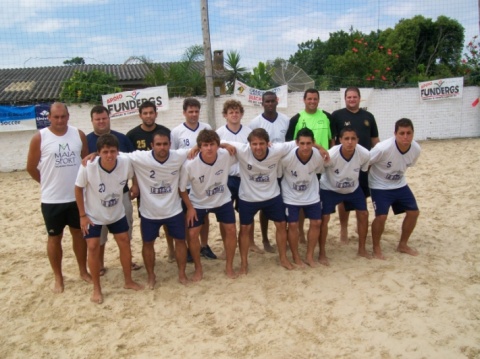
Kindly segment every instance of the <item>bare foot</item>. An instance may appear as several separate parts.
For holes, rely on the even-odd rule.
[[[225,272],[228,278],[233,279],[237,278],[239,276],[238,273],[237,273],[232,269],[228,270],[228,268]]]
[[[270,242],[266,241],[267,242],[263,242],[263,245],[265,252],[271,253],[275,253],[276,251],[275,247],[271,246]]]
[[[179,279],[178,279],[181,284],[186,285],[190,282],[189,281],[187,277],[185,276],[187,275],[179,275]]]
[[[386,259],[382,253],[381,249],[379,248],[374,248],[373,253],[373,258],[377,259],[384,260]]]
[[[313,268],[315,268],[319,266],[319,263],[313,260],[313,258],[309,259],[306,259],[305,262],[307,265]]]
[[[194,282],[198,282],[202,280],[203,278],[203,270],[201,269],[197,270],[195,270],[194,276],[193,274],[191,281],[192,280]]]
[[[151,290],[153,290],[156,284],[156,277],[154,274],[153,276],[148,278],[147,281],[147,288]]]
[[[325,256],[319,256],[319,262],[321,265],[328,266],[330,265],[329,262],[328,258]]]
[[[249,245],[249,250],[256,253],[260,254],[264,254],[265,253],[264,250],[260,249],[255,243]]]
[[[144,288],[144,286],[137,283],[133,281],[127,283],[125,283],[124,288],[125,289],[130,289],[138,291],[139,290],[143,290]]]
[[[295,265],[300,268],[305,268],[305,263],[300,259],[296,259],[298,260],[294,260]]]
[[[291,262],[286,259],[284,260],[280,260],[280,265],[286,269],[289,270],[291,270],[295,268]]]
[[[63,293],[64,289],[64,287],[63,278],[58,278],[60,279],[56,279],[53,287],[52,290],[53,293],[58,294]]]
[[[221,254],[217,256],[217,259],[224,260],[226,260],[226,253],[224,249]]]
[[[97,293],[94,292],[91,297],[90,300],[92,302],[96,304],[100,304],[103,303],[103,296],[101,292]]]
[[[242,264],[241,267],[239,271],[239,275],[247,275],[248,273],[248,265],[243,266]]]
[[[92,279],[90,274],[88,272],[86,273],[80,274],[81,279],[88,283],[92,283]]]
[[[398,252],[408,254],[413,256],[417,256],[419,254],[417,250],[414,249],[405,244],[406,245],[398,245],[397,250]]]
[[[357,253],[357,256],[364,257],[364,258],[371,259],[372,257],[370,253],[364,249],[359,249]]]

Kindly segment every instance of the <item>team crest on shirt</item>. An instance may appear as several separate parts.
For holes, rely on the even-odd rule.
[[[355,181],[353,178],[347,177],[337,182],[336,182],[335,186],[337,187],[335,188],[351,188],[355,187]]]
[[[120,194],[114,193],[113,194],[107,195],[105,198],[101,199],[100,200],[102,206],[108,208],[113,207],[118,204],[120,196]]]
[[[386,174],[385,178],[388,180],[395,181],[396,181],[400,180],[403,176],[403,172],[401,171],[397,171],[392,173]]]
[[[364,125],[367,127],[371,126],[370,125],[370,124],[369,120],[365,119],[367,120],[364,120]]]
[[[345,121],[344,123],[344,127],[351,126],[351,122],[349,121]]]
[[[150,186],[150,194],[165,194],[172,193],[172,191],[171,184],[167,182],[163,181],[160,183],[156,183],[152,186]]]
[[[223,173],[225,171],[223,169],[218,171],[214,174],[216,175],[219,175]]]
[[[249,176],[249,180],[256,182],[261,182],[263,183],[270,182],[268,174],[258,174],[256,175],[251,175]]]
[[[276,167],[276,164],[273,164],[271,165],[267,168],[272,169]]]
[[[215,184],[211,186],[205,191],[207,196],[212,196],[219,193],[224,193],[225,191],[225,187],[223,184],[219,183],[215,183]]]
[[[171,172],[171,175],[176,175],[178,172],[178,170],[174,170],[176,171]]]
[[[294,183],[293,184],[293,189],[296,191],[302,191],[302,192],[307,190],[308,189],[309,181],[303,180],[302,181],[298,181]]]

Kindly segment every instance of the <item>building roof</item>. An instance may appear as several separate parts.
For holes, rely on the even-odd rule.
[[[0,104],[29,104],[47,102],[52,102],[59,99],[63,83],[70,78],[75,70],[87,72],[96,69],[115,76],[118,81],[118,85],[124,90],[143,88],[146,86],[144,81],[145,77],[149,70],[147,65],[143,64],[126,64],[122,65],[81,65],[29,68],[0,69]],[[199,71],[203,72],[203,62],[196,62],[194,65]],[[167,67],[170,63],[163,63],[160,65]]]

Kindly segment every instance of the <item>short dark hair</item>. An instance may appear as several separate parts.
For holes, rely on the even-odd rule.
[[[248,136],[247,139],[249,143],[252,141],[253,137],[256,137],[266,141],[268,143],[270,140],[268,132],[265,129],[261,128],[255,128],[257,129],[253,129]]]
[[[116,147],[118,151],[119,147],[119,142],[116,136],[112,134],[108,133],[110,134],[104,134],[98,137],[97,142],[96,141],[97,152],[100,152],[102,148],[107,147]]]
[[[271,91],[267,91],[263,93],[262,96],[262,102],[263,102],[265,97],[267,96],[271,96],[272,95],[276,97],[277,99],[277,94],[275,92]]]
[[[161,128],[156,129],[153,134],[152,137],[152,141],[154,140],[155,136],[164,136],[168,138],[169,142],[171,142],[170,130],[163,128],[159,127]]]
[[[314,134],[312,130],[306,127],[304,127],[297,132],[296,139],[298,141],[300,137],[310,137],[314,143],[315,140],[314,137]]]
[[[351,126],[346,126],[341,129],[338,137],[341,138],[343,137],[345,132],[354,132],[357,138],[358,138],[358,134],[356,130]]]
[[[199,109],[201,108],[201,104],[200,103],[197,99],[193,98],[186,98],[183,103],[183,111],[186,111],[188,107],[198,107]]]
[[[320,96],[319,91],[313,88],[308,88],[310,89],[305,90],[303,98],[305,100],[307,96],[308,93],[312,93],[317,94],[317,95],[320,99]]]
[[[412,131],[414,131],[414,127],[413,123],[410,119],[406,118],[402,118],[398,120],[397,120],[395,124],[395,133],[398,131],[399,127],[411,127]]]
[[[101,105],[97,105],[93,107],[90,112],[90,117],[93,118],[93,114],[101,114],[105,112],[106,112],[108,116],[110,113],[108,109],[105,106]]]
[[[218,146],[219,144],[220,146],[220,139],[218,134],[213,130],[204,129],[199,132],[199,133],[197,137],[197,145],[200,149],[202,143],[209,143],[216,142]]]
[[[344,98],[345,96],[346,98],[347,92],[352,91],[358,92],[357,93],[359,97],[361,97],[360,90],[359,88],[354,86],[349,86],[351,87],[347,87],[344,94]]]
[[[155,112],[157,112],[157,108],[155,104],[151,101],[147,100],[148,101],[144,101],[139,107],[139,113],[141,114],[144,109],[149,108],[153,108]]]

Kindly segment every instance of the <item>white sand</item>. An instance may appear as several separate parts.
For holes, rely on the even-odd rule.
[[[99,306],[89,302],[92,287],[79,279],[69,234],[64,239],[64,257],[65,293],[56,295],[52,293],[53,275],[46,256],[46,237],[39,201],[39,185],[29,178],[27,172],[0,173],[2,196],[0,210],[1,236],[0,358],[286,358],[480,358],[480,139],[422,142],[423,153],[417,165],[406,174],[420,207],[421,216],[409,243],[421,253],[416,257],[395,253],[402,217],[389,217],[382,243],[386,261],[357,258],[353,216],[350,225],[350,245],[339,245],[338,218],[332,217],[327,245],[331,266],[288,271],[278,266],[277,254],[250,254],[250,274],[234,281],[223,276],[224,261],[204,261],[204,281],[184,287],[178,283],[176,263],[166,263],[166,247],[163,235],[157,242],[157,289],[135,292],[122,289],[122,275],[117,248],[113,240],[108,242],[106,257],[107,273],[102,281],[105,302]],[[142,264],[138,221],[135,221],[133,246],[134,260]],[[214,252],[221,252],[219,230],[212,219],[211,241]],[[145,283],[145,269],[133,273],[136,280]],[[193,266],[188,265],[188,274],[192,274]],[[261,243],[257,227],[256,242]],[[366,245],[371,249],[370,235]],[[235,263],[238,269],[238,251]]]

